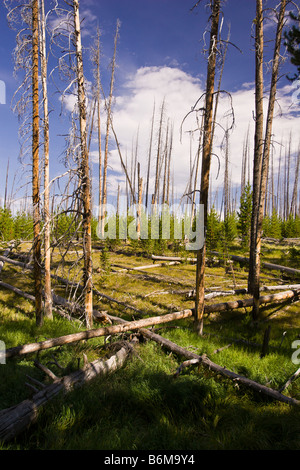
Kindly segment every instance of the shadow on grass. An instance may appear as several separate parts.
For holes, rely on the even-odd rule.
[[[128,366],[106,378],[98,378],[91,383],[63,397],[56,398],[43,410],[37,423],[17,441],[19,447],[27,449],[136,450],[175,450],[270,449],[300,449],[299,436],[300,426],[299,411],[249,392],[242,387],[237,389],[230,381],[213,378],[209,373],[199,374],[194,373],[184,374],[176,379],[162,370],[151,371],[151,366],[141,364],[136,358]]]

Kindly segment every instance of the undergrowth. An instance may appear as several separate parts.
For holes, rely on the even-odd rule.
[[[56,397],[41,409],[37,421],[25,432],[9,443],[0,443],[0,449],[23,450],[60,450],[240,450],[300,450],[300,408],[276,401],[209,370],[202,365],[194,365],[183,369],[176,378],[175,373],[183,360],[154,342],[143,340],[136,347],[136,352],[121,369],[105,377],[99,377],[82,387]],[[192,319],[157,326],[154,331],[175,343],[200,355],[206,354],[213,362],[276,390],[280,388],[299,366],[293,364],[291,344],[300,335],[299,302],[263,307],[263,321],[254,326],[248,309],[205,317],[203,337],[194,332]],[[14,405],[32,396],[25,384],[29,375],[46,384],[51,382],[32,362],[37,358],[42,363],[49,366],[56,375],[63,376],[83,365],[83,354],[91,361],[105,355],[104,337],[71,344],[8,360],[6,364],[0,364],[0,410]],[[54,321],[46,321],[42,328],[36,329],[33,304],[1,288],[0,293],[0,339],[9,347],[81,331],[83,325],[78,322],[70,322],[55,314]],[[101,289],[140,308],[144,306],[147,315],[164,313],[193,304],[182,296],[154,294],[170,288],[170,283],[160,284],[120,274],[104,276],[100,273]],[[194,268],[185,265],[166,273],[174,278],[192,280]],[[100,306],[105,307],[114,315],[119,314],[130,321],[133,312],[97,300]],[[219,267],[208,270],[207,285],[214,285],[224,277],[224,269]],[[270,347],[265,356],[261,358],[261,347],[264,331],[271,324]],[[284,393],[300,401],[300,383],[296,379]],[[8,281],[17,280],[14,269],[5,267]],[[110,263],[125,263],[124,258],[110,253]],[[242,270],[236,272],[238,281],[246,278],[246,273]],[[31,282],[29,277],[18,280],[30,289]],[[129,261],[133,264],[137,262],[136,258]],[[116,341],[124,337],[110,339]],[[165,271],[157,269],[156,273]]]

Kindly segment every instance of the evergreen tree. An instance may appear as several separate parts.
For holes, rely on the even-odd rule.
[[[217,212],[213,206],[210,212],[209,212],[207,216],[206,239],[206,246],[208,250],[214,250],[218,249],[219,243],[222,237],[221,238],[222,232],[222,225],[220,221],[219,214],[218,216]]]
[[[241,237],[242,242],[241,243],[243,248],[248,250],[250,238],[251,219],[252,209],[252,192],[250,183],[248,182],[245,186],[242,192],[240,200],[240,209],[238,213],[238,222],[237,227]]]
[[[300,78],[300,47],[299,49],[300,42],[300,30],[299,26],[300,22],[300,14],[297,16],[290,12],[290,18],[299,25],[293,25],[291,29],[287,32],[285,32],[285,44],[289,53],[291,57],[291,63],[297,67],[298,72],[292,77],[288,79],[293,81]]]
[[[238,233],[237,228],[237,222],[238,224],[237,216],[235,212],[228,214],[224,220],[223,225],[224,235],[226,243],[227,242],[232,242],[236,237]]]

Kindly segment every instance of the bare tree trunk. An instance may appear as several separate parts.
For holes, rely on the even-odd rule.
[[[97,114],[97,119],[98,141],[99,167],[99,190],[98,201],[99,205],[98,212],[98,224],[100,228],[101,218],[102,194],[102,160],[101,137],[101,88],[100,65],[100,31],[98,27],[97,32],[97,37],[96,48],[94,58],[95,69],[96,81],[96,92]]]
[[[153,204],[156,206],[158,199],[159,177],[160,170],[161,156],[161,150],[162,130],[163,127],[164,109],[165,104],[163,100],[163,102],[161,108],[160,122],[159,127],[159,131],[157,149],[156,171],[155,174],[155,185],[153,197]]]
[[[148,204],[149,186],[150,175],[151,161],[152,146],[153,138],[154,121],[155,111],[155,103],[154,101],[153,109],[152,122],[151,126],[150,141],[149,145],[148,162],[147,173],[146,186],[145,203],[145,207],[148,208]]]
[[[84,304],[87,328],[91,327],[93,322],[93,307],[92,284],[92,255],[91,232],[91,210],[90,206],[91,202],[90,187],[89,160],[87,145],[87,129],[86,100],[85,96],[81,38],[79,11],[79,4],[78,0],[73,0],[74,16],[75,38],[77,66],[78,100],[80,126],[81,154],[81,177],[83,201],[83,241],[84,263]]]
[[[216,58],[216,53],[218,38],[218,33],[220,10],[220,0],[214,0],[212,3],[212,18],[210,40],[209,54],[207,72],[206,95],[204,126],[204,141],[202,159],[202,163],[200,197],[200,204],[204,204],[204,226],[207,226],[207,214],[208,210],[207,206],[208,202],[210,165],[211,161],[212,124],[213,110],[213,99],[215,78]],[[199,335],[203,333],[204,296],[204,280],[205,266],[206,246],[205,242],[203,246],[197,253],[196,288],[195,315],[195,328]]]
[[[39,72],[39,32],[38,9],[38,0],[33,0],[32,7],[32,107],[32,188],[33,210],[33,225],[34,233],[33,248],[34,270],[34,285],[35,299],[36,321],[37,326],[42,326],[43,322],[42,282],[41,267],[41,246],[40,223],[40,193],[39,170]]]
[[[260,258],[257,243],[256,233],[257,231],[257,217],[259,205],[259,196],[261,177],[261,169],[263,153],[263,50],[264,46],[263,35],[263,21],[262,0],[256,0],[256,26],[255,49],[255,64],[256,68],[255,77],[255,126],[254,149],[253,176],[253,205],[251,223],[250,246],[250,257],[248,281],[248,289],[250,293],[254,294],[254,290],[259,284],[259,278],[260,266],[259,268]]]
[[[46,318],[53,319],[52,308],[51,277],[51,262],[50,239],[50,199],[49,176],[49,123],[48,102],[47,79],[46,41],[45,30],[46,30],[44,0],[41,0],[40,7],[40,46],[41,68],[41,79],[43,94],[44,122],[44,225],[45,223],[44,231],[45,273],[45,280],[44,293],[45,297],[44,308],[44,314]]]
[[[112,98],[114,83],[115,64],[116,58],[117,43],[119,34],[120,23],[119,20],[117,21],[116,32],[114,42],[114,50],[112,62],[112,68],[110,86],[110,91],[108,99],[107,112],[106,134],[105,141],[104,165],[103,172],[103,178],[102,201],[102,205],[101,207],[103,212],[105,210],[105,206],[107,202],[107,179],[108,157],[109,130],[111,122],[111,114]],[[104,235],[104,214],[102,214],[101,225],[101,234]]]
[[[300,150],[299,148],[296,164],[295,171],[295,175],[293,191],[291,205],[290,210],[290,214],[292,214],[295,218],[297,215],[297,203],[298,183],[299,178],[300,160]]]
[[[269,160],[271,140],[273,119],[276,96],[276,91],[278,76],[280,51],[286,4],[286,0],[282,0],[281,3],[280,12],[278,20],[275,44],[274,52],[269,103],[267,116],[266,131],[263,152],[261,175],[261,179],[259,187],[258,202],[259,202],[257,214],[253,214],[257,217],[256,225],[255,246],[256,247],[255,256],[256,261],[253,274],[253,293],[254,301],[252,313],[253,319],[257,319],[259,314],[259,293],[260,271],[260,256],[261,248],[262,228],[267,185],[267,180],[269,168]]]

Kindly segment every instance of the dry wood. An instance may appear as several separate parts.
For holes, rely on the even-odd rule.
[[[101,292],[94,288],[93,291],[96,295],[109,301],[110,302],[116,303],[123,306],[127,309],[130,309],[140,314],[144,314],[144,312],[131,305],[119,300]],[[7,258],[6,256],[1,256],[0,254],[0,261],[7,262],[16,266],[21,267],[24,269],[33,270],[33,267],[29,264]],[[59,276],[52,274],[51,273],[51,277],[66,285],[70,286],[74,286],[76,285],[72,282]],[[81,286],[76,284],[80,289],[84,288]],[[5,287],[4,284],[3,287]],[[13,290],[12,287],[11,290]],[[18,293],[17,290],[16,293]],[[32,300],[31,297],[30,300]]]
[[[189,257],[186,258],[173,256],[165,256],[153,255],[152,254],[151,259],[155,260],[172,261],[184,262],[185,261],[193,262],[197,262],[197,258],[193,258]]]
[[[75,387],[79,387],[88,382],[97,376],[110,373],[122,367],[129,356],[131,349],[124,346],[117,353],[105,361],[101,359],[88,364],[84,368],[74,372],[60,379],[55,379],[51,385],[45,387],[31,398],[23,401],[17,405],[4,410],[0,411],[0,440],[5,442],[11,440],[25,430],[37,419],[40,408],[61,392],[67,393]]]
[[[291,274],[295,274],[300,275],[300,270],[298,269],[291,268],[286,266],[278,265],[272,263],[266,262],[262,262],[262,266],[269,269],[273,270],[277,270],[283,272],[285,272]],[[236,261],[244,263],[249,263],[249,258],[236,255],[229,255],[229,259],[230,258],[234,261]],[[221,255],[220,253],[215,251],[211,251],[212,254],[217,255]]]
[[[73,0],[74,20],[74,30],[76,53],[78,107],[79,111],[80,133],[81,163],[81,185],[83,204],[83,235],[84,267],[83,271],[84,279],[84,304],[87,328],[91,328],[93,321],[93,301],[92,278],[92,255],[91,232],[91,221],[92,217],[91,210],[91,196],[90,179],[89,156],[87,145],[87,124],[86,97],[84,85],[83,59],[82,55],[81,32],[79,9],[79,0]]]
[[[193,313],[192,310],[183,310],[183,311],[145,319],[134,321],[119,325],[113,325],[96,329],[88,330],[58,337],[39,342],[14,347],[6,350],[6,358],[10,358],[15,356],[19,356],[47,349],[65,344],[69,344],[75,342],[103,336],[107,336],[111,334],[120,334],[130,330],[134,330],[163,323],[165,323],[191,317]]]
[[[41,221],[40,210],[39,154],[39,68],[39,35],[38,12],[38,0],[32,1],[32,193],[33,215],[33,230],[34,236],[33,245],[34,275],[35,301],[35,307],[36,323],[40,327],[43,323],[42,296],[41,256],[41,238],[40,225]]]
[[[300,367],[287,381],[279,390],[280,393],[284,391],[296,378],[300,376]]]
[[[286,0],[281,0],[278,18],[272,67],[271,82],[266,123],[265,137],[263,143],[263,148],[260,180],[258,190],[258,204],[254,216],[256,219],[256,227],[255,232],[251,236],[255,238],[251,246],[255,245],[255,255],[253,258],[254,262],[252,265],[252,279],[249,283],[249,289],[254,298],[252,313],[253,318],[257,319],[259,315],[259,296],[260,274],[261,260],[260,262],[261,252],[261,240],[263,229],[264,208],[265,204],[267,188],[267,180],[269,169],[269,159],[271,144],[274,110],[276,99],[276,93],[280,60],[280,51],[282,39],[282,35],[285,19]],[[289,178],[286,179],[288,184]],[[263,25],[260,26],[263,30]]]
[[[8,256],[13,248],[13,245],[9,246],[4,252],[4,257],[8,257]],[[0,260],[0,273],[1,273],[4,266],[5,261],[4,260]]]
[[[58,306],[60,305],[74,313],[80,313],[84,316],[84,309],[80,307],[73,303],[69,303],[66,299],[60,296],[53,293],[53,303]],[[23,291],[0,280],[0,287],[10,290],[15,293],[33,302],[35,301],[34,296]],[[106,322],[110,323],[110,320],[106,313],[93,309],[93,318],[96,320],[106,321]],[[62,315],[60,311],[56,310],[58,314]],[[70,320],[73,319],[69,316],[66,317]]]
[[[200,356],[179,346],[167,339],[162,337],[159,335],[148,330],[141,329],[140,331],[142,334],[150,339],[155,341],[162,346],[176,354],[189,360],[196,360],[202,365],[222,376],[229,378],[238,383],[246,386],[256,391],[274,399],[291,405],[300,405],[299,401],[284,395],[277,391],[231,371],[224,367],[214,363],[205,355]]]
[[[216,304],[208,305],[205,306],[205,313],[212,313],[225,311],[240,308],[247,307],[251,307],[253,304],[253,297],[248,299],[243,299]],[[290,299],[296,298],[299,296],[300,292],[299,290],[291,290],[280,293],[271,294],[259,297],[259,304],[261,305],[269,303],[273,303],[280,302]]]
[[[213,106],[215,81],[216,61],[219,37],[218,36],[220,12],[220,0],[214,0],[211,4],[211,23],[210,42],[207,71],[206,88],[206,95],[204,117],[203,140],[200,193],[200,202],[204,207],[204,218],[203,223],[205,227],[207,226],[210,171],[212,148],[214,127],[213,129]],[[203,333],[204,297],[206,250],[206,243],[197,251],[196,281],[195,316],[195,329],[199,334]]]
[[[43,108],[44,114],[43,118],[44,134],[44,254],[45,258],[44,295],[45,299],[44,304],[44,316],[49,319],[53,319],[52,306],[51,283],[51,252],[50,248],[51,240],[50,211],[50,192],[49,181],[50,177],[49,172],[49,122],[48,99],[47,78],[48,74],[47,69],[46,40],[46,26],[44,0],[40,0],[40,45],[41,75],[43,98]]]

